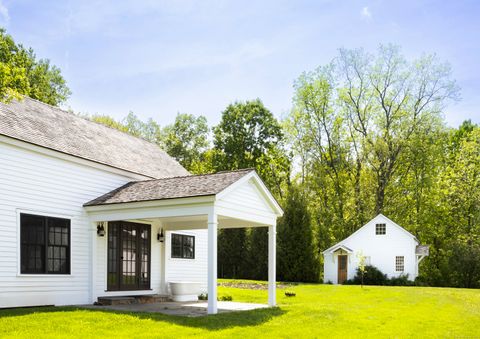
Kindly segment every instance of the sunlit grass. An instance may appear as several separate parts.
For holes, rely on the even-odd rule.
[[[480,290],[408,287],[368,287],[303,284],[287,288],[296,292],[297,297],[286,297],[283,290],[278,290],[279,308],[225,314],[196,318],[176,317],[157,314],[119,313],[69,308],[48,308],[0,310],[0,336],[14,338],[65,337],[113,337],[117,338],[136,337],[239,337],[246,338],[255,337],[284,338],[324,337],[480,337]],[[219,295],[232,295],[235,301],[262,303],[267,301],[267,291],[263,289],[252,290],[226,287],[219,287]]]

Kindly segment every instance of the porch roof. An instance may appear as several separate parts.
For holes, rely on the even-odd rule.
[[[241,169],[243,170],[219,172],[212,174],[180,176],[168,178],[130,182],[118,188],[84,204],[84,206],[93,206],[137,202],[196,197],[216,195],[224,190],[248,174],[255,171],[252,169]]]

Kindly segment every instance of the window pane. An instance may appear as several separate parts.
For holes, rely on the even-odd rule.
[[[21,226],[21,273],[44,273],[45,269],[45,217],[23,214],[22,213],[20,218]]]

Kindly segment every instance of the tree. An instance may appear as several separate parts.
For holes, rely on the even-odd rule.
[[[294,107],[285,125],[296,159],[300,161],[301,177],[308,190],[309,203],[317,229],[318,244],[322,249],[347,236],[376,214],[387,212],[401,223],[406,220],[411,231],[421,230],[422,222],[431,222],[438,192],[437,181],[444,150],[441,142],[446,134],[441,115],[445,102],[458,98],[458,88],[452,79],[449,65],[438,61],[435,56],[425,56],[413,61],[407,60],[396,46],[380,46],[377,55],[371,55],[362,50],[340,50],[338,57],[329,63],[310,72],[303,73],[295,82]]]
[[[283,217],[278,222],[277,232],[278,236],[278,248],[277,252],[278,264],[278,278],[283,281],[292,281],[315,282],[319,281],[319,259],[317,255],[318,252],[314,242],[313,229],[309,212],[307,206],[307,199],[302,191],[302,187],[297,187],[296,184],[292,184],[288,193]]]
[[[363,253],[362,251],[361,251],[357,253],[358,265],[358,272],[360,273],[361,277],[361,286],[363,289],[364,279],[365,273],[367,272],[366,269],[366,257]]]
[[[290,162],[283,147],[283,134],[281,126],[270,111],[258,100],[230,104],[222,113],[222,118],[220,122],[214,129],[214,147],[212,157],[215,171],[226,170],[233,170],[245,168],[255,168],[266,184],[277,197],[281,199],[289,179],[290,169]],[[219,252],[226,253],[227,249],[223,248],[234,242],[241,248],[247,248],[247,257],[237,257],[238,262],[232,263],[233,258],[219,257],[219,268],[225,266],[226,261],[235,267],[247,266],[242,278],[264,278],[267,271],[265,268],[268,262],[267,241],[267,233],[266,228],[254,228],[248,232],[244,229],[224,230],[219,231]],[[244,265],[245,258],[251,265]]]
[[[186,169],[195,173],[204,173],[199,164],[201,162],[207,160],[202,158],[207,150],[209,145],[208,135],[209,131],[207,120],[204,116],[200,116],[196,117],[190,114],[177,114],[176,118],[174,123],[163,128],[162,133],[162,141],[163,149],[183,165]]]
[[[49,59],[43,59],[37,60],[36,56],[32,49],[26,49],[20,44],[16,44],[12,37],[6,33],[4,29],[0,28],[0,101],[4,102],[8,102],[14,99],[19,99],[24,95],[55,106],[61,104],[68,98],[71,93],[59,69],[55,66],[50,64]]]

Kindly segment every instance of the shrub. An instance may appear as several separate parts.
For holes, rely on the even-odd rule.
[[[218,300],[221,301],[232,301],[233,299],[234,298],[230,295],[223,295],[219,297]]]
[[[285,291],[285,296],[290,297],[294,297],[296,296],[296,292],[290,290],[286,290],[288,291]]]
[[[207,293],[203,293],[199,295],[198,298],[200,300],[208,300],[208,295]]]
[[[363,281],[363,285],[379,285],[402,286],[414,286],[415,282],[408,280],[408,274],[403,274],[397,277],[387,278],[387,275],[382,273],[379,269],[373,266],[369,265],[365,267],[365,271]],[[350,285],[361,285],[361,272],[358,268],[356,274],[354,278],[346,281],[345,284]]]
[[[388,280],[386,274],[383,274],[379,269],[374,266],[366,265],[365,270],[363,277],[363,285],[386,285]],[[354,284],[361,284],[362,280],[362,273],[358,268],[356,274],[352,281],[349,281],[349,283]]]
[[[413,286],[416,284],[412,281],[408,280],[408,274],[404,275],[403,273],[402,275],[388,279],[387,284],[391,286]]]

